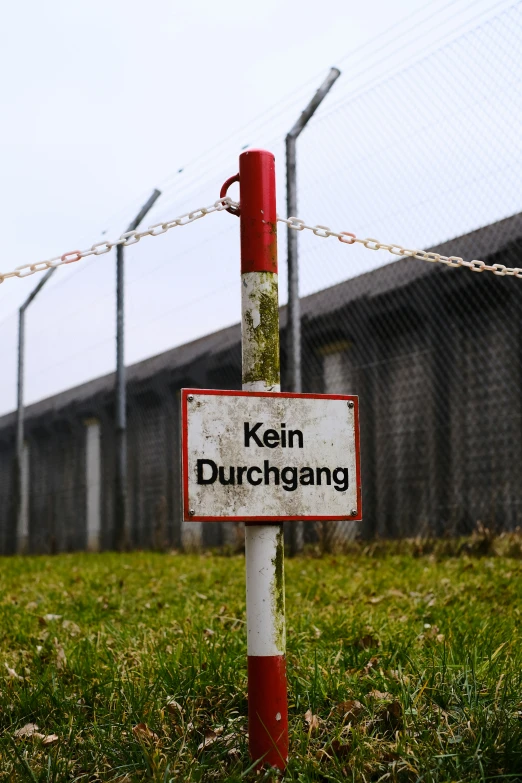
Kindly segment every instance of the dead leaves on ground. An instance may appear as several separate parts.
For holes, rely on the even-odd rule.
[[[28,739],[32,738],[41,740],[42,745],[47,746],[55,743],[59,741],[59,737],[55,733],[47,735],[40,733],[38,725],[34,723],[29,723],[14,732],[13,736],[17,739]]]
[[[334,710],[337,714],[342,716],[345,722],[352,721],[356,721],[364,710],[364,708],[360,701],[356,700],[347,700],[342,702],[334,707]]]
[[[7,671],[8,677],[11,679],[17,680],[21,680],[24,678],[18,674],[15,669],[11,667],[6,663],[4,663],[4,665]]]
[[[373,689],[365,696],[365,704],[356,699],[349,699],[341,702],[333,707],[327,719],[323,721],[309,709],[305,715],[305,722],[308,727],[308,735],[316,734],[318,739],[324,738],[329,735],[328,741],[317,753],[317,759],[334,756],[340,759],[345,759],[351,754],[354,730],[362,734],[389,740],[404,728],[402,704],[390,693]],[[343,721],[339,732],[339,717]]]
[[[428,623],[424,624],[424,631],[417,637],[419,641],[427,643],[434,642],[441,644],[445,641],[445,635],[440,632],[438,626],[434,625],[433,626]]]
[[[40,625],[45,626],[51,623],[62,619],[62,615],[54,614],[46,614],[46,615],[38,617],[38,621]]]
[[[305,714],[304,719],[307,726],[308,731],[309,735],[318,731],[320,719],[319,719],[318,715],[313,714],[309,708]]]
[[[72,621],[68,620],[63,620],[62,625],[63,628],[68,631],[69,634],[74,637],[81,633],[81,629],[77,624]]]
[[[378,648],[380,645],[380,641],[370,634],[366,634],[353,642],[353,645],[361,649],[366,650]]]
[[[206,730],[205,732],[203,741],[198,745],[198,752],[209,746],[213,744],[218,740],[220,735],[222,732],[222,727],[218,727],[217,731],[210,729]]]
[[[63,646],[59,643],[57,638],[55,636],[53,643],[55,654],[56,669],[63,670],[67,663],[67,661]]]
[[[382,726],[385,734],[392,734],[403,729],[403,713],[401,704],[396,699],[382,706],[377,713],[378,720],[382,722]]]
[[[159,740],[158,735],[153,731],[144,723],[138,723],[137,725],[133,726],[132,730],[133,734],[138,741],[143,742],[155,742]]]
[[[180,704],[172,697],[168,697],[166,704],[166,708],[168,712],[172,715],[180,715],[184,712]]]
[[[338,739],[334,739],[331,743],[330,747],[333,755],[340,759],[344,759],[348,757],[352,750],[352,742],[343,742]]]
[[[383,692],[374,689],[367,694],[368,698],[376,700],[389,700],[393,699],[392,693],[387,692]]]
[[[237,745],[237,741],[239,736],[237,726],[234,731],[229,733],[225,733],[225,727],[221,725],[214,728],[199,729],[203,734],[203,739],[197,747],[197,751],[201,752],[218,743],[221,750],[225,749],[228,756],[232,758],[238,758],[242,753]],[[196,730],[192,720],[185,725],[184,721],[185,709],[172,695],[166,699],[165,710],[169,715],[172,722],[177,725],[183,724],[183,731],[186,735]],[[140,723],[136,729],[141,734],[145,725]],[[244,732],[242,736],[248,736]],[[232,726],[235,721],[231,721]]]
[[[399,701],[395,699],[391,693],[374,690],[369,692],[368,698],[376,703],[374,718],[372,724],[372,728],[374,728],[382,734],[392,734],[397,731],[401,731],[403,727],[403,711],[402,706]]]
[[[231,757],[236,757],[240,755],[240,750],[234,743],[237,739],[238,735],[234,732],[223,734],[224,728],[223,726],[218,726],[215,730],[211,729],[207,729],[204,734],[204,739],[198,746],[197,750],[200,752],[218,742],[223,744],[227,749],[227,755]]]
[[[37,732],[39,728],[37,724],[29,723],[14,732],[14,738],[25,738],[33,736]]]
[[[53,744],[59,741],[59,739],[58,735],[54,734],[50,734],[43,737],[42,742],[43,745],[48,745]]]

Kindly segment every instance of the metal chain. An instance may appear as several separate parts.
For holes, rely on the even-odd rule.
[[[155,224],[142,231],[135,230],[124,233],[117,240],[100,242],[83,251],[71,251],[45,261],[22,265],[7,273],[0,273],[0,284],[12,277],[23,278],[61,265],[73,263],[91,255],[103,255],[118,245],[128,246],[136,243],[146,236],[158,236],[175,227],[187,225],[214,212],[220,212],[230,210],[238,210],[240,204],[229,197],[222,197],[211,205],[191,211],[171,220]],[[309,230],[316,236],[323,238],[335,237],[342,243],[351,245],[358,243],[370,250],[384,250],[396,256],[407,257],[434,263],[441,263],[451,267],[463,267],[475,272],[489,271],[498,276],[514,276],[522,279],[522,268],[510,268],[500,264],[487,265],[484,261],[476,260],[468,261],[456,256],[446,256],[434,252],[406,248],[396,243],[388,244],[373,238],[358,238],[355,234],[344,231],[337,232],[324,225],[309,225],[297,217],[282,218],[278,216],[278,221],[297,231]]]
[[[456,256],[448,257],[438,253],[406,248],[398,244],[388,244],[373,238],[358,238],[355,234],[343,231],[337,232],[324,225],[308,225],[301,219],[294,217],[282,218],[278,216],[278,222],[284,223],[290,228],[298,231],[309,230],[315,235],[322,238],[335,237],[344,244],[353,244],[358,243],[370,250],[385,250],[396,256],[409,257],[434,263],[441,263],[451,267],[464,267],[469,269],[473,272],[481,272],[488,271],[498,276],[514,276],[522,279],[522,268],[510,268],[500,264],[487,265],[484,261],[476,260],[468,261]]]
[[[178,226],[185,226],[214,212],[221,212],[238,205],[227,196],[219,199],[211,205],[191,211],[171,220],[155,224],[142,231],[136,230],[124,233],[116,240],[112,241],[108,240],[94,244],[88,249],[71,251],[45,261],[22,265],[7,273],[0,273],[0,284],[10,277],[24,278],[38,272],[42,272],[55,267],[76,262],[83,258],[93,255],[99,256],[108,252],[117,245],[129,246],[138,242],[145,236],[158,236]]]

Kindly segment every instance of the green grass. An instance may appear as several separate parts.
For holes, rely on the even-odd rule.
[[[151,553],[109,554],[1,559],[0,580],[0,781],[207,781],[274,780],[274,772],[255,773],[249,767],[246,733],[246,656],[243,558]],[[397,554],[392,548],[286,562],[291,759],[284,779],[290,781],[449,781],[522,780],[522,562],[512,558]],[[17,738],[14,733],[28,723],[37,723],[40,736]],[[317,718],[310,729],[304,716],[309,709]],[[58,735],[46,745],[42,736]]]

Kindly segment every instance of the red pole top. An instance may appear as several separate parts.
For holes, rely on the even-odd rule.
[[[275,159],[273,154],[265,150],[254,149],[243,152],[239,159],[241,250],[241,272],[268,272],[277,273],[277,224],[275,178]]]

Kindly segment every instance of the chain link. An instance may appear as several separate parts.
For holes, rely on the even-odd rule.
[[[476,260],[468,261],[456,256],[448,257],[438,253],[406,248],[396,243],[388,244],[373,238],[358,238],[355,234],[343,231],[337,232],[324,225],[308,225],[302,220],[296,217],[283,218],[278,216],[278,222],[284,223],[290,228],[298,231],[309,230],[315,235],[322,238],[336,237],[340,242],[351,245],[358,243],[370,250],[384,250],[396,256],[408,257],[433,263],[441,263],[451,267],[467,268],[474,272],[481,272],[488,271],[498,276],[514,276],[522,279],[522,268],[510,268],[500,264],[487,265],[484,261]]]
[[[7,273],[0,273],[0,284],[9,278],[17,277],[22,278],[59,266],[76,262],[91,255],[103,255],[118,245],[128,246],[135,244],[147,236],[158,236],[178,226],[185,226],[214,212],[220,212],[239,207],[239,203],[227,196],[219,199],[211,205],[191,211],[171,220],[155,224],[142,231],[137,230],[126,232],[114,241],[107,240],[94,244],[88,249],[71,251],[45,261],[22,265]],[[499,264],[487,265],[484,261],[478,260],[467,261],[460,257],[443,255],[435,252],[407,248],[395,243],[385,243],[373,238],[358,238],[355,234],[344,231],[335,231],[324,225],[309,225],[297,217],[282,218],[278,216],[277,221],[296,231],[310,230],[315,236],[322,238],[336,237],[342,243],[352,245],[358,243],[370,250],[384,250],[396,256],[408,257],[433,263],[441,263],[451,267],[467,268],[473,272],[479,273],[487,271],[499,276],[514,276],[522,279],[522,268],[512,268]]]
[[[93,244],[90,248],[82,251],[78,250],[68,251],[62,255],[47,260],[20,266],[9,272],[0,274],[0,284],[10,277],[24,278],[38,272],[42,272],[52,268],[76,262],[83,258],[93,255],[99,256],[108,252],[117,245],[129,246],[135,244],[147,236],[158,236],[178,226],[185,226],[214,212],[220,212],[238,204],[228,197],[224,197],[219,199],[211,205],[197,209],[191,211],[171,220],[155,224],[142,231],[137,230],[126,232],[114,241],[107,240]]]

